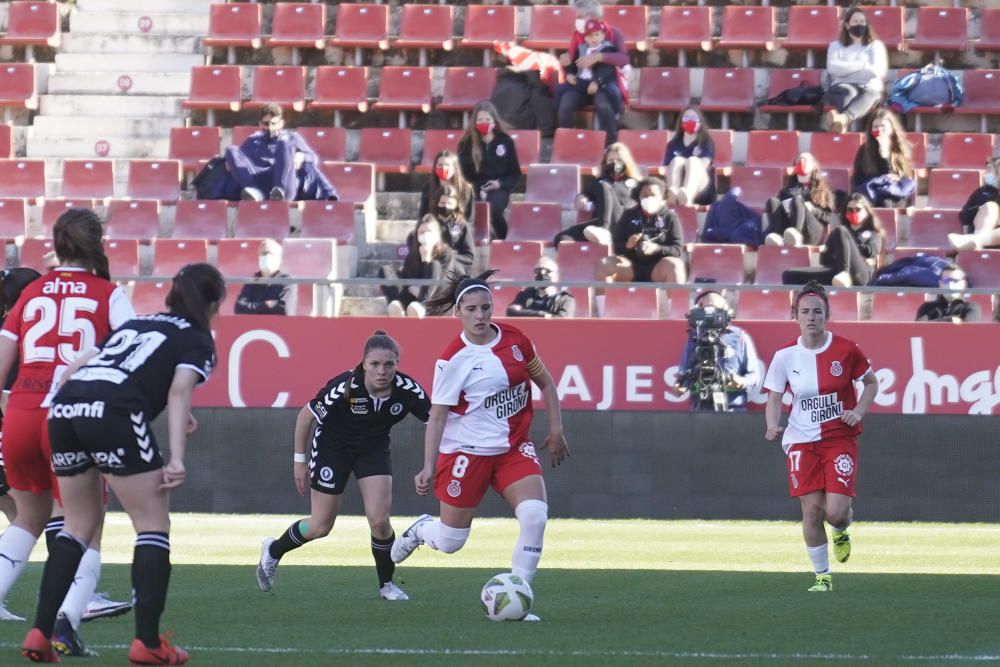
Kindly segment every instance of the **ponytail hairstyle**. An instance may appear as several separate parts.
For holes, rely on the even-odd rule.
[[[488,280],[498,272],[494,269],[490,269],[474,277],[467,276],[450,269],[447,277],[448,284],[424,303],[428,313],[432,315],[445,315],[453,308],[459,304],[461,297],[471,289],[476,290],[480,289],[484,290],[489,294],[492,302],[492,290]]]
[[[349,401],[351,397],[351,390],[352,384],[356,381],[361,385],[364,381],[364,364],[368,354],[374,350],[386,350],[392,352],[398,360],[399,356],[399,347],[395,340],[386,333],[386,331],[380,329],[375,331],[366,341],[363,351],[362,359],[353,370],[352,375],[345,389],[345,397]]]
[[[815,296],[821,299],[825,308],[825,314],[828,320],[830,313],[830,306],[828,296],[823,285],[813,280],[808,282],[795,293],[792,309],[792,320],[796,319],[797,315],[797,311],[800,300],[806,296]]]
[[[5,318],[7,313],[13,308],[25,287],[42,275],[34,269],[23,267],[13,269],[0,272],[0,311],[0,318]]]
[[[170,313],[190,320],[207,331],[210,327],[210,320],[216,313],[226,293],[225,282],[220,272],[214,267],[206,263],[187,264],[174,277],[171,289],[165,300]]]
[[[57,219],[53,231],[55,253],[61,262],[78,265],[106,280],[110,280],[109,263],[103,247],[103,227],[100,219],[92,210],[84,208],[71,208],[62,213]]]

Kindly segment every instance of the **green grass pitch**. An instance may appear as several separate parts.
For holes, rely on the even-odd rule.
[[[495,623],[485,619],[478,602],[479,589],[491,574],[507,570],[517,527],[512,519],[477,519],[467,548],[451,557],[422,548],[397,570],[396,581],[412,596],[409,602],[390,603],[378,599],[365,521],[357,517],[342,517],[329,537],[293,552],[283,560],[272,594],[257,591],[254,574],[261,538],[278,535],[296,516],[175,515],[172,536],[174,570],[163,628],[176,632],[175,643],[190,649],[194,666],[375,665],[641,665],[919,665],[1000,664],[1000,526],[990,525],[856,523],[853,530],[854,552],[848,565],[834,564],[834,593],[806,593],[812,577],[796,523],[551,520],[541,568],[533,586],[541,623]],[[108,516],[102,589],[118,600],[128,597],[132,532],[123,514]],[[102,655],[92,660],[64,659],[64,665],[123,665],[133,628],[130,615],[83,625],[82,635]],[[41,546],[7,601],[10,609],[32,617],[44,550]],[[27,664],[17,650],[29,624],[0,622],[0,665]],[[404,529],[412,518],[395,518],[396,531]]]

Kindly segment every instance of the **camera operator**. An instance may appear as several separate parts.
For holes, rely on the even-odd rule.
[[[760,384],[759,361],[753,341],[745,331],[730,323],[730,310],[723,294],[710,289],[696,296],[694,307],[688,312],[689,336],[680,361],[676,384],[672,391],[679,396],[690,390],[692,410],[746,411],[748,402],[747,392]]]

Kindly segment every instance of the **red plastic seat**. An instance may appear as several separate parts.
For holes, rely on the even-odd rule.
[[[180,239],[202,239],[217,240],[227,236],[228,202],[220,200],[179,200],[176,205],[173,237]]]
[[[896,293],[886,293],[882,292],[873,294],[871,321],[885,322],[914,322],[916,318],[916,312],[926,300],[924,294],[920,292],[905,292],[901,291]]]
[[[758,249],[757,266],[755,284],[762,285],[782,285],[782,275],[785,270],[810,266],[810,250],[806,247],[791,247],[762,245]]]
[[[52,238],[54,226],[59,217],[66,211],[75,208],[84,208],[92,210],[96,209],[96,201],[92,198],[77,198],[75,199],[59,199],[47,200],[43,203],[41,217],[41,236],[47,238]]]
[[[333,46],[358,49],[367,48],[385,50],[389,49],[389,6],[384,4],[340,3],[337,7],[335,35],[328,41]],[[360,64],[360,53],[356,53],[356,64]]]
[[[258,126],[236,126],[231,129],[230,136],[230,145],[239,147],[252,135],[262,129]]]
[[[927,133],[921,132],[910,132],[905,136],[911,147],[911,161],[913,167],[921,178],[926,176],[927,164]]]
[[[27,205],[25,199],[15,198],[13,199],[0,199],[0,239],[15,239],[19,237],[24,237],[27,233]]]
[[[508,5],[478,5],[468,4],[466,8],[464,27],[464,34],[458,45],[462,48],[475,48],[492,50],[494,42],[513,42],[516,38],[516,16],[515,7]]]
[[[567,281],[591,281],[595,279],[598,264],[605,257],[609,256],[611,251],[610,247],[600,244],[565,241],[559,244],[557,251],[557,260],[561,279]]]
[[[574,311],[573,318],[589,318],[593,316],[592,304],[593,290],[589,288],[581,287],[568,287],[564,289],[574,298]]]
[[[609,6],[604,9],[604,21],[609,25],[620,30],[623,34],[626,50],[642,52],[648,50],[648,9],[646,5],[624,5],[620,6]]]
[[[981,132],[987,132],[986,115],[1000,114],[1000,70],[975,70],[964,70],[963,75],[963,85],[965,92],[965,102],[954,110],[957,114],[976,114],[981,116]]]
[[[787,37],[781,42],[783,47],[787,49],[826,49],[830,43],[838,38],[841,20],[839,8],[834,6],[816,6],[794,5],[789,8],[787,19]]]
[[[823,168],[840,169],[852,169],[857,152],[865,137],[860,133],[844,133],[812,132],[809,150]]]
[[[14,152],[13,147],[12,127],[8,125],[0,122],[0,159],[8,159],[12,157]]]
[[[943,258],[948,253],[944,248],[934,247],[896,247],[893,253],[893,261],[897,261],[901,259],[912,257],[936,257]]]
[[[776,196],[783,186],[785,173],[784,168],[772,167],[733,166],[731,170],[730,187],[740,187],[742,191],[738,199],[747,206],[753,208],[762,209],[769,198]]]
[[[295,130],[306,142],[319,157],[320,161],[345,161],[347,153],[346,148],[346,129],[338,127],[299,127]]]
[[[698,212],[696,206],[686,206],[676,205],[673,209],[677,216],[681,226],[682,238],[688,242],[697,240],[699,235],[698,224]]]
[[[575,164],[579,166],[583,173],[589,173],[594,176],[598,175],[602,156],[604,149],[606,135],[604,131],[560,128],[555,131],[550,162],[554,164]]]
[[[182,107],[189,109],[220,109],[234,111],[239,111],[241,107],[242,93],[241,68],[237,66],[230,66],[212,65],[210,66],[196,66],[192,68],[188,99],[181,101]]]
[[[66,159],[63,164],[61,196],[68,198],[81,198],[102,199],[111,198],[114,194],[113,160],[84,160]]]
[[[846,168],[832,168],[828,169],[824,168],[821,172],[826,179],[830,187],[834,190],[839,190],[846,193],[851,192],[851,170]]]
[[[361,128],[360,137],[359,162],[365,162],[374,163],[378,172],[391,173],[409,173],[411,168],[411,130],[405,129],[377,128]]]
[[[830,307],[830,321],[859,321],[858,294],[851,292],[846,292],[832,289],[827,291],[827,295]]]
[[[775,8],[770,6],[744,6],[726,5],[723,10],[722,33],[716,45],[720,49],[762,49],[768,51],[774,50],[776,43],[776,15]]]
[[[514,142],[522,173],[527,173],[528,165],[535,163],[540,162],[541,138],[539,130],[510,130],[509,135]]]
[[[424,130],[424,142],[422,160],[413,170],[418,173],[429,173],[433,172],[435,157],[442,151],[447,150],[457,154],[457,144],[463,133],[461,130],[429,130]]]
[[[767,99],[775,97],[784,91],[801,85],[808,86],[822,86],[822,71],[815,69],[790,69],[778,68],[769,70],[769,79]],[[798,113],[815,114],[817,110],[817,105],[771,105],[766,103],[759,106],[759,110],[763,113],[783,113],[788,114],[788,129],[794,129],[794,115]],[[795,9],[800,7],[791,7]]]
[[[651,174],[659,173],[659,169],[662,165],[665,154],[665,149],[669,139],[670,132],[666,130],[635,130],[621,129],[618,135],[618,140],[629,148],[637,164]]]
[[[563,209],[570,209],[574,207],[576,195],[581,191],[579,166],[573,165],[549,164],[530,164],[528,170],[526,184],[525,201],[541,203],[558,203]]]
[[[728,112],[751,113],[755,105],[754,92],[754,79],[753,70],[748,68],[706,68],[704,72],[702,98],[700,109],[704,112],[718,111],[723,113],[722,129],[728,129]]]
[[[131,160],[129,164],[129,172],[126,191],[129,198],[138,199],[154,199],[169,203],[175,203],[179,198],[182,173],[181,163],[176,160]]]
[[[449,5],[403,4],[398,38],[391,40],[394,48],[429,48],[450,51],[454,48],[453,16],[453,8]]]
[[[58,3],[46,2],[28,2],[14,1],[9,3],[7,26],[7,32],[0,39],[0,45],[10,45],[41,46],[58,47],[61,41],[59,7]]]
[[[945,248],[949,246],[947,235],[959,231],[960,227],[956,210],[917,209],[912,211],[910,215],[910,232],[908,245],[923,248]]]
[[[220,127],[213,127],[200,126],[196,127],[174,127],[170,131],[169,158],[181,161],[184,171],[197,171],[212,158],[220,154],[221,139],[222,133]]]
[[[338,201],[305,201],[303,205],[301,218],[300,237],[305,238],[332,238],[349,245],[354,244],[355,230],[355,206],[352,202]]]
[[[782,289],[766,290],[740,290],[739,295],[739,300],[736,312],[736,318],[740,320],[788,320],[790,316],[792,299],[791,291],[787,289]]]
[[[320,280],[335,277],[337,270],[337,261],[336,253],[337,241],[330,238],[297,238],[295,239],[285,239],[282,244],[283,248],[283,263],[293,273],[295,278],[307,278]]]
[[[338,67],[322,66],[315,69],[315,76],[314,99],[307,104],[310,109],[324,110],[325,109],[358,111],[364,113],[369,109],[368,92],[368,67]],[[340,7],[351,7],[351,5],[344,4]]]
[[[290,108],[296,111],[304,111],[306,92],[305,85],[305,67],[297,66],[258,66],[253,69],[253,82],[251,99],[243,105],[247,108],[259,108],[270,103],[280,104],[283,108]]]
[[[0,198],[24,198],[28,199],[43,198],[45,194],[45,159],[7,159],[0,161]]]
[[[915,36],[908,44],[909,49],[940,51],[965,51],[968,43],[968,25],[970,19],[968,9],[951,7],[918,7],[917,12],[917,20]]]
[[[971,287],[978,288],[1000,288],[1000,250],[977,250],[960,253],[959,262],[965,272]],[[989,320],[989,310],[983,313],[983,321]]]
[[[632,101],[631,106],[634,110],[671,111],[678,111],[689,105],[691,100],[690,78],[689,71],[685,68],[640,68],[639,73],[638,97]],[[659,113],[658,126],[662,130],[664,125],[663,113]]]
[[[799,153],[799,133],[795,131],[782,131],[758,130],[749,132],[746,162],[747,166],[760,167],[778,167],[785,168],[792,164]]]
[[[659,292],[657,288],[634,286],[622,288],[609,288],[606,293],[604,305],[604,317],[616,319],[658,319],[659,311]]]
[[[104,249],[108,259],[111,276],[131,277],[140,275],[139,241],[135,239],[107,239],[104,244]]]
[[[522,280],[529,280],[533,279],[535,264],[542,255],[542,243],[533,241],[492,241],[489,246],[490,250],[489,261],[490,268],[498,270],[496,277],[497,281]]]
[[[699,49],[706,52],[712,50],[712,26],[711,7],[705,6],[676,6],[668,5],[662,7],[661,12],[658,36],[653,42],[653,47],[659,49],[674,50]]]
[[[23,108],[33,110],[38,109],[38,95],[35,66],[31,64],[17,63],[2,63],[0,67],[0,107]]]
[[[987,8],[982,10],[980,18],[980,36],[979,40],[973,43],[976,50],[981,51],[1000,51],[1000,8]]]
[[[172,287],[172,282],[139,281],[135,283],[132,288],[130,301],[137,314],[142,315],[154,314],[167,311],[165,300]]]
[[[479,101],[490,99],[496,80],[497,68],[486,68],[450,67],[445,69],[444,88],[441,102],[436,105],[438,109],[446,111],[471,111]]]
[[[431,88],[431,69],[426,67],[396,67],[386,66],[381,69],[381,76],[379,90],[379,96],[372,106],[375,111],[419,111],[426,114],[430,112],[432,103]]]
[[[320,166],[321,170],[336,188],[338,193],[339,201],[360,205],[374,204],[375,180],[375,165],[369,163],[355,162],[350,163],[342,162],[324,162]]]
[[[114,200],[109,203],[106,221],[105,234],[110,239],[126,239],[149,240],[156,238],[159,234],[159,202],[147,200]]]
[[[744,271],[743,246],[735,244],[696,244],[691,245],[690,268],[690,279],[691,283],[700,282],[713,282],[739,284],[744,283]]]
[[[965,133],[944,133],[942,136],[940,166],[953,169],[981,169],[994,153],[995,141],[995,134]]]
[[[31,268],[43,274],[47,271],[45,264],[45,255],[54,251],[54,243],[51,239],[33,238],[25,238],[20,247],[17,266]]]
[[[865,15],[875,34],[885,45],[888,50],[904,50],[904,25],[903,7],[893,6],[862,6],[861,8]]]
[[[271,238],[280,241],[286,237],[290,228],[289,207],[285,202],[259,201],[239,201],[237,207],[237,220],[233,236],[240,239],[257,238]]]
[[[727,129],[725,130],[709,130],[709,133],[713,140],[715,147],[715,152],[714,165],[717,169],[727,173],[733,164],[733,154],[734,132]]]
[[[252,277],[259,269],[258,255],[259,243],[258,239],[223,239],[218,242],[218,252],[216,266],[225,277],[246,278]],[[230,286],[228,291],[234,289]]]
[[[324,49],[327,40],[325,35],[326,15],[326,4],[281,2],[273,4],[272,31],[266,42],[269,47],[283,46],[287,47]]]
[[[510,241],[535,241],[550,242],[562,228],[562,209],[557,203],[512,202],[509,207],[508,217],[509,232],[505,240]]]
[[[232,3],[214,3],[210,5],[208,34],[203,40],[203,45],[210,47],[243,47],[256,49],[261,48],[263,42],[262,35],[262,4]]]
[[[153,243],[153,276],[172,277],[182,268],[188,264],[195,263],[204,263],[208,261],[208,241],[201,239],[170,239],[156,238]]]
[[[928,206],[938,208],[960,209],[964,205],[972,191],[981,186],[982,172],[978,169],[970,169],[966,170],[938,168],[930,172],[928,186]]]
[[[571,38],[575,31],[576,12],[572,6],[560,5],[532,5],[531,10],[530,27],[528,37],[522,41],[523,46],[533,49],[549,49],[568,48]]]

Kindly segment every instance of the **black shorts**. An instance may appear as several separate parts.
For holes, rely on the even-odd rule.
[[[642,260],[630,260],[633,268],[633,282],[651,282],[653,270],[659,261],[659,259],[650,260],[644,259]]]
[[[356,479],[379,475],[392,475],[391,456],[388,446],[358,453],[349,452],[340,447],[326,444],[317,444],[314,440],[309,463],[311,487],[315,491],[332,495],[342,495],[352,471]]]
[[[48,412],[48,425],[52,454],[52,465],[57,476],[73,476],[96,466],[101,473],[122,476],[138,474],[163,468],[163,460],[151,429],[143,412],[113,407],[101,401],[70,401],[54,402]]]

